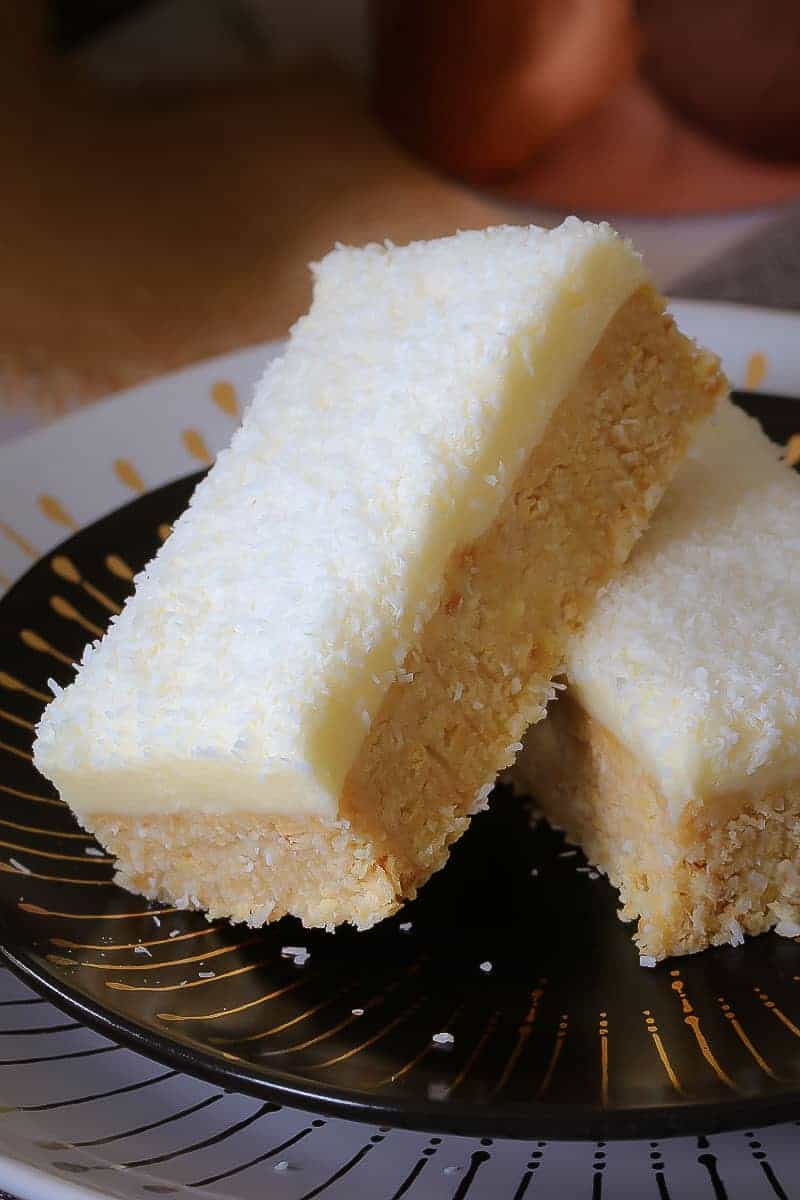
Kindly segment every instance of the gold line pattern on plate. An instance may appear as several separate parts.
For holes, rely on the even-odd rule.
[[[120,610],[118,605],[105,593],[83,578],[74,563],[66,555],[56,555],[51,560],[51,567],[55,574],[67,582],[80,586],[90,597],[113,614],[118,614]]]
[[[268,1029],[243,1037],[222,1037],[209,1039],[215,1044],[222,1045],[241,1045],[261,1041],[298,1024],[335,1003],[358,986],[360,981],[355,981],[331,996],[321,1001],[298,1015]]]
[[[50,882],[54,882],[72,884],[83,887],[88,886],[96,887],[105,886],[116,886],[113,879],[99,880],[93,880],[82,878],[53,876],[30,871],[19,871],[0,861],[0,871],[23,878],[28,878]],[[22,907],[21,901],[18,906]]]
[[[678,1076],[672,1065],[667,1053],[657,1025],[652,1015],[651,1010],[645,1009],[643,1013],[646,1028],[652,1039],[662,1065],[672,1086],[679,1095],[684,1096],[685,1092]]]
[[[7,588],[11,587],[11,577],[0,571],[0,587]]]
[[[454,1079],[447,1087],[447,1097],[451,1096],[468,1076],[473,1067],[496,1028],[499,1020],[499,1012],[494,1012],[490,1017],[484,1031],[461,1069]]]
[[[77,965],[84,968],[102,971],[148,972],[205,961],[242,949],[255,943],[259,939],[255,937],[236,944],[216,948],[207,952],[172,960],[150,961],[146,963],[124,964],[105,963],[101,964],[89,961],[76,960],[52,954],[47,956],[49,960],[57,962],[61,965]]]
[[[24,683],[17,678],[0,669],[0,687],[17,692],[22,692],[47,704],[52,697],[35,689]]]
[[[61,839],[79,840],[89,842],[94,840],[91,835],[80,832],[58,830],[14,822],[0,817],[0,826],[11,828],[18,831]],[[34,799],[41,799],[37,797],[28,797]],[[27,798],[23,792],[23,798]]]
[[[560,1056],[563,1045],[568,1033],[569,1013],[563,1012],[560,1018],[554,1044],[545,1074],[536,1094],[536,1100],[541,1099],[549,1088]]]
[[[238,419],[240,415],[240,408],[235,388],[228,380],[219,380],[211,386],[211,397],[214,404],[227,415],[234,419]]]
[[[347,1051],[314,1066],[313,1070],[322,1070],[348,1060],[373,1045],[416,1012],[428,999],[427,994],[422,994],[413,1001],[403,1012],[399,1014],[368,1039]],[[331,1033],[337,1031],[332,1029]]]
[[[36,796],[36,792],[26,792],[20,791],[18,787],[11,787],[6,784],[0,784],[0,792],[7,792],[9,796],[15,796],[21,800],[35,800],[36,804],[53,804],[60,809],[66,809],[66,805],[63,800],[56,799],[51,796]]]
[[[794,1036],[800,1038],[800,1029],[776,1004],[760,987],[754,986],[754,992],[766,1009],[772,1013]]]
[[[79,913],[50,910],[42,906],[22,900],[17,903],[19,908],[29,914],[45,917],[54,917],[72,920],[126,920],[139,917],[150,917],[154,914],[160,916],[184,911],[176,907],[165,907],[134,912],[112,913]]]
[[[182,433],[181,438],[183,446],[189,455],[205,465],[209,465],[213,459],[202,434],[197,430],[193,428],[187,428]]]
[[[166,1022],[184,1023],[200,1021],[215,1020],[235,1015],[251,1008],[289,993],[316,979],[318,975],[311,975],[307,977],[293,981],[259,997],[232,1008],[226,1008],[203,1014],[180,1014],[169,1012],[162,1012],[157,1014],[159,1019]]]
[[[434,1044],[429,1037],[420,1051],[400,1068],[388,1076],[371,1085],[373,1089],[397,1082],[417,1066],[434,1048]],[[444,1022],[443,1028],[448,1029],[452,1027],[463,1008],[462,1002],[453,1009]]]
[[[46,797],[31,793],[0,783],[0,791],[21,799],[63,808],[67,807],[64,801],[59,798]]]
[[[168,538],[172,531],[172,526],[166,523],[158,524],[157,531],[159,539],[164,543]]]
[[[202,929],[188,932],[169,937],[129,943],[94,943],[86,944],[54,936],[49,939],[52,944],[64,949],[95,950],[104,952],[132,950],[139,946],[147,948],[164,944],[175,944],[187,940],[205,936],[220,931],[222,926],[210,925]],[[158,912],[147,915],[150,916],[158,916]]]
[[[37,548],[29,541],[8,524],[0,519],[0,531],[6,538],[29,558],[36,560],[41,556]]]
[[[498,1081],[491,1093],[492,1097],[496,1096],[506,1085],[532,1032],[538,1013],[540,1002],[545,990],[547,979],[542,979],[537,987],[532,990],[530,996],[531,1002],[525,1017],[519,1026],[516,1043],[510,1054]]]
[[[105,556],[105,567],[117,578],[129,582],[133,580],[135,572],[121,556],[112,553]]]
[[[73,855],[38,849],[25,845],[20,845],[0,839],[0,847],[14,851],[57,860],[83,863],[87,865],[105,865],[115,860],[109,856],[99,856]]]
[[[609,1032],[607,1012],[602,1010],[599,1014],[599,1024],[598,1035],[600,1042],[601,1093],[601,1102],[603,1107],[607,1107],[609,1083],[608,1072],[608,1040]]]
[[[302,1050],[326,1040],[342,1029],[360,1020],[360,1016],[352,1013],[331,1028],[312,1038],[285,1048],[265,1052],[259,1057],[264,1058],[277,1056]],[[403,977],[391,983],[377,996],[373,998],[363,1005],[364,1011],[378,1009],[385,1002],[386,998],[398,989],[401,985]],[[412,977],[420,972],[421,960],[411,965],[405,973],[405,978]]]
[[[121,483],[130,490],[138,494],[142,494],[146,490],[144,482],[139,472],[133,463],[128,459],[121,457],[114,460],[113,465],[114,474]]]
[[[287,1047],[266,1051],[259,1055],[260,1059],[276,1057],[301,1051],[325,1041],[347,1027],[361,1019],[352,1013],[321,1033],[298,1043],[293,1044]],[[367,1009],[378,1005],[366,1005]]]
[[[173,985],[139,985],[129,984],[117,981],[106,981],[105,986],[110,989],[123,991],[152,992],[163,992],[182,991],[219,982],[250,972],[266,965],[269,960],[265,959],[252,964],[217,975],[207,979],[198,979],[190,981],[186,981]],[[151,970],[157,970],[161,964],[155,963],[151,965]]]
[[[779,1083],[779,1077],[759,1052],[745,1032],[733,1008],[721,995],[718,999],[722,1012],[737,1036],[757,1064],[766,1075]]]
[[[33,731],[35,728],[35,724],[27,720],[5,710],[0,707],[0,719],[3,719],[19,727]]]
[[[54,612],[61,617],[76,623],[95,637],[103,637],[104,629],[87,618],[65,598],[57,594],[50,596],[49,603]]]
[[[685,1024],[690,1028],[702,1056],[711,1067],[718,1079],[733,1091],[739,1090],[736,1084],[718,1062],[700,1026],[699,1018],[695,1013],[686,993],[684,982],[681,978],[679,970],[675,969],[669,972],[672,979],[671,988],[680,1002]]]
[[[20,749],[1,740],[0,741],[0,751],[4,751],[16,756],[32,762],[32,755],[28,752]]]
[[[37,497],[37,506],[44,516],[53,523],[63,526],[73,531],[78,531],[78,524],[73,517],[66,509],[57,498],[44,492]]]
[[[39,634],[31,629],[21,629],[19,636],[25,646],[35,652],[50,655],[60,662],[71,667],[75,665],[73,659],[63,653],[54,647]]]

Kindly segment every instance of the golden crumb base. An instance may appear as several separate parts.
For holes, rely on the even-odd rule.
[[[542,719],[568,640],[579,627],[595,595],[627,557],[685,453],[695,424],[709,412],[725,387],[716,362],[680,334],[653,289],[645,285],[622,306],[520,472],[514,488],[489,531],[451,560],[440,607],[419,635],[421,640],[404,665],[408,682],[393,684],[347,779],[337,821],[273,819],[243,812],[223,817],[186,813],[124,818],[94,814],[87,823],[118,860],[118,882],[137,892],[258,925],[291,912],[309,926],[332,926],[346,921],[365,929],[393,912],[446,862],[449,846],[466,830],[470,815],[483,807],[497,773],[512,764],[527,726]]]
[[[760,934],[785,921],[787,932],[800,922],[800,783],[755,795],[715,797],[712,805],[688,805],[677,821],[670,816],[668,803],[634,756],[601,724],[589,716],[568,694],[552,707],[548,720],[531,731],[511,776],[517,789],[532,793],[541,812],[587,855],[621,893],[620,919],[638,921],[634,937],[641,953],[657,959],[700,951],[712,945],[739,944],[745,934]]]

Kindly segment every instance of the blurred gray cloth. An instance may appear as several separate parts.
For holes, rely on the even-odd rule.
[[[794,204],[781,211],[765,228],[672,284],[669,290],[675,295],[713,300],[724,300],[785,309],[800,309],[800,204]]]

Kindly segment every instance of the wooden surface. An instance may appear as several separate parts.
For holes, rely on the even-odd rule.
[[[703,210],[712,201],[722,209],[774,203],[800,193],[800,166],[755,163],[685,127],[635,79],[622,83],[607,102],[575,123],[504,187],[507,201],[483,199],[407,154],[377,123],[356,84],[330,66],[314,63],[291,75],[273,76],[259,63],[259,74],[227,87],[108,91],[88,83],[69,62],[47,54],[39,0],[2,0],[0,15],[0,409],[36,410],[37,420],[200,358],[284,334],[309,301],[308,262],[324,254],[334,242],[428,237],[505,220],[525,220],[534,198],[538,208],[596,214]]]
[[[24,5],[15,12],[0,5],[0,44],[6,48],[0,89],[0,139],[3,167],[0,195],[0,404],[35,404],[55,412],[77,399],[87,400],[199,358],[284,334],[310,298],[307,262],[324,254],[334,242],[427,237],[503,219],[506,214],[414,162],[380,130],[354,86],[332,69],[315,65],[292,77],[244,82],[234,87],[160,96],[113,95],[87,85],[41,52],[34,23]]]

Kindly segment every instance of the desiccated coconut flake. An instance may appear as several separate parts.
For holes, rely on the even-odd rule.
[[[94,857],[104,857],[104,851],[98,847],[92,846],[88,846],[84,848],[84,852],[87,856]]]
[[[22,864],[17,860],[9,857],[8,862],[11,867],[18,872],[29,876],[32,873],[30,868]]]
[[[410,921],[399,923],[398,927],[399,931],[405,933],[410,932],[413,927],[413,923]]]
[[[454,1036],[448,1032],[443,1031],[435,1033],[432,1037],[432,1041],[437,1045],[452,1045],[454,1042]]]
[[[479,968],[482,972],[487,974],[491,972],[493,968],[493,964],[487,960],[480,963]]]
[[[656,957],[649,955],[639,955],[639,961],[640,967],[653,968],[656,966]]]
[[[743,944],[745,939],[743,929],[737,920],[733,919],[730,923],[729,929],[730,937],[730,944],[734,946],[738,946]]]
[[[777,922],[774,928],[776,933],[784,937],[795,937],[800,936],[800,924],[790,919],[784,918]]]
[[[143,945],[138,945],[134,947],[134,953],[136,954],[143,955],[148,957],[152,957],[152,952],[148,948]]]

